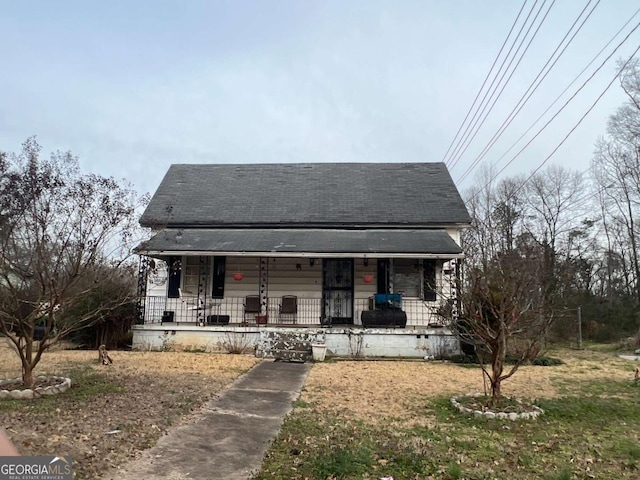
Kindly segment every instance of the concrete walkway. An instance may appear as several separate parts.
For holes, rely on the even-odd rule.
[[[217,399],[210,402],[203,416],[194,423],[179,427],[160,439],[156,446],[144,452],[142,458],[125,466],[114,475],[113,479],[193,479],[200,480],[211,479],[240,480],[248,479],[259,470],[266,450],[278,433],[286,414],[291,410],[293,401],[297,399],[310,369],[310,364],[263,361],[238,379]]]

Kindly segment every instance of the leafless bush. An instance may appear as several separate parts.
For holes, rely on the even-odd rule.
[[[244,354],[249,353],[254,350],[254,346],[252,343],[251,338],[244,333],[226,333],[222,345],[226,352],[232,354]]]

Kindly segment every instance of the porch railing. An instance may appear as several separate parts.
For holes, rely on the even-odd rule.
[[[168,298],[160,296],[147,296],[140,299],[140,304],[144,310],[144,324],[162,324],[166,323],[200,325],[253,325],[265,323],[269,325],[296,326],[319,326],[332,324],[331,319],[322,319],[322,299],[297,298],[297,312],[291,313],[283,306],[282,297],[269,297],[266,308],[259,311],[248,311],[245,297],[231,297],[219,299],[176,298]],[[402,309],[407,315],[407,327],[420,326],[443,326],[446,322],[438,313],[439,304],[415,298],[402,298]],[[353,304],[353,325],[361,325],[361,315],[363,311],[373,310],[371,298],[356,298]]]

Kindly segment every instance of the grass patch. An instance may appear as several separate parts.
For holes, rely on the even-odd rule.
[[[546,356],[539,356],[528,362],[522,363],[525,365],[529,364],[539,366],[553,366],[562,365],[565,363],[561,358]],[[479,365],[480,363],[478,357],[474,355],[461,354],[449,357],[448,360],[454,363],[464,365]],[[514,365],[519,359],[518,357],[507,355],[505,358],[505,365]]]
[[[353,447],[343,446],[333,446],[323,453],[312,459],[311,466],[311,471],[316,478],[334,478],[343,479],[361,475],[367,472],[373,460],[372,451],[365,445],[357,445]]]
[[[16,412],[23,411],[33,413],[37,413],[48,414],[54,412],[62,403],[67,404],[73,404],[84,401],[99,395],[110,394],[120,394],[125,392],[126,390],[121,384],[105,375],[90,368],[75,368],[64,373],[64,375],[72,379],[72,385],[70,389],[63,393],[57,395],[45,396],[35,399],[24,400],[4,399],[0,400],[0,413]]]
[[[571,472],[571,468],[567,466],[564,466],[556,473],[549,477],[550,480],[571,480],[572,477]]]
[[[462,470],[459,464],[455,462],[453,462],[449,464],[447,471],[447,473],[448,477],[452,480],[458,480],[462,478]]]
[[[373,474],[376,478],[392,475],[396,478],[412,478],[416,475],[426,475],[435,473],[435,469],[425,447],[415,449],[407,437],[391,435],[382,430],[338,416],[321,416],[311,410],[304,410],[287,418],[277,440],[267,454],[262,470],[255,479],[287,479],[292,478],[323,479],[331,478],[340,479],[362,478],[368,474]]]
[[[339,391],[332,397],[333,413],[320,409],[320,404],[308,390],[298,409],[286,419],[280,434],[268,452],[257,480],[293,479],[308,480],[380,478],[391,475],[395,480],[433,478],[449,480],[503,478],[561,480],[575,478],[601,478],[636,479],[640,465],[640,389],[632,383],[613,378],[601,378],[585,381],[582,371],[586,365],[578,364],[575,369],[579,380],[572,378],[566,365],[552,376],[554,385],[572,384],[562,397],[539,399],[537,403],[546,413],[534,421],[512,421],[465,416],[453,409],[448,395],[404,400],[411,406],[412,418],[390,415],[383,420],[358,417],[349,413],[350,403],[342,403]],[[589,366],[595,359],[584,352]],[[575,364],[580,354],[571,356],[571,365]],[[316,388],[317,395],[324,395],[324,389]]]
[[[624,422],[633,421],[640,416],[640,401],[636,398],[623,399],[615,397],[575,396],[540,401],[539,405],[545,412],[545,418],[570,424],[578,424],[584,426],[601,427],[612,427],[611,422],[615,420]]]

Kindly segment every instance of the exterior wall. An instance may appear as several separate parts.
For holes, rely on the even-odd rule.
[[[459,228],[447,228],[446,230],[450,237],[460,246],[461,246],[461,229]]]
[[[369,298],[377,292],[377,259],[369,259],[367,267],[363,258],[354,259],[354,325],[362,325],[361,318],[361,314],[363,310],[368,310]],[[374,278],[371,283],[365,283],[362,277],[366,274],[373,274]]]
[[[263,356],[266,341],[262,337],[270,331],[301,333],[327,345],[328,349],[327,354],[331,356],[354,358],[378,357],[405,358],[445,357],[459,353],[459,343],[447,328],[434,329],[426,328],[404,329],[378,329],[318,328],[286,329],[270,327],[210,327],[184,326],[174,327],[145,325],[133,327],[133,347],[142,350],[185,349],[202,349],[213,352],[226,352],[225,344],[245,344],[248,351],[255,352],[257,356]]]
[[[305,302],[306,299],[322,299],[322,261],[317,259],[312,266],[308,258],[270,258],[268,266],[268,297],[275,298],[290,295],[298,296],[299,308],[307,308],[312,310],[305,311],[305,315],[319,320],[321,314],[319,302]],[[225,281],[225,297],[243,297],[259,294],[259,258],[253,257],[227,257]],[[270,302],[268,315],[274,319],[278,312],[279,304]],[[232,275],[236,272],[244,273],[244,278],[240,281],[235,281]],[[225,315],[230,312],[220,312]]]

